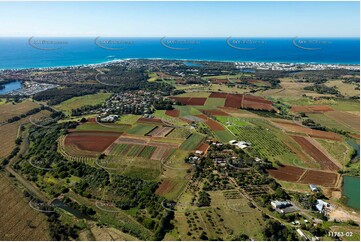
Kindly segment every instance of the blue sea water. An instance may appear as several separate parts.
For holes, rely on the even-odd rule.
[[[229,39],[225,38],[121,38],[55,38],[35,37],[31,38],[0,38],[0,69],[36,68],[93,64],[101,63],[113,60],[136,58],[195,60],[232,61],[276,62],[293,63],[312,63],[335,64],[360,64],[360,38],[325,38],[321,39],[311,38],[296,39],[290,38],[233,38]]]

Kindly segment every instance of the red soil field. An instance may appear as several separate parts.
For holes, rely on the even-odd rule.
[[[272,105],[273,103],[274,102],[265,99],[261,97],[248,95],[245,95],[244,98],[245,101],[250,101],[260,103],[268,104]]]
[[[298,180],[305,171],[305,169],[300,168],[292,166],[282,166],[284,167],[280,167],[277,169],[272,169],[268,170],[268,173],[272,176],[277,179],[291,182],[295,182],[298,181]]]
[[[180,113],[180,111],[178,110],[174,109],[172,110],[167,110],[166,109],[165,114],[172,117],[178,117]]]
[[[210,145],[203,143],[202,142],[196,150],[200,150],[201,151],[205,154],[206,154],[207,150],[208,152],[209,146]]]
[[[339,174],[335,173],[321,171],[309,170],[297,167],[291,166],[284,166],[276,169],[271,169],[267,172],[276,179],[291,182],[295,182],[305,184],[314,184],[323,186],[332,187],[336,186]]]
[[[333,111],[333,109],[331,107],[322,105],[317,105],[319,106],[292,106],[291,111],[296,112],[303,112],[307,113],[314,112],[324,112]]]
[[[230,116],[230,115],[220,110],[216,109],[217,110],[203,110],[203,113],[209,116]]]
[[[96,122],[96,118],[88,118],[87,122],[92,123]]]
[[[118,138],[120,134],[119,133],[109,132],[86,132],[82,131],[84,132],[73,132],[69,134],[65,137],[65,145],[73,146],[74,145],[81,150],[93,151],[98,152],[102,152]]]
[[[323,172],[311,170],[307,170],[305,174],[304,174],[299,182],[301,183],[310,184],[315,184],[324,186],[329,187],[333,187],[336,185],[338,178],[338,174],[336,173]]]
[[[224,128],[222,125],[215,121],[211,119],[209,119],[206,121],[204,122],[209,126],[211,130],[217,131],[221,131],[225,129]]]
[[[198,115],[193,115],[204,120],[208,120],[208,117],[204,114],[196,114]]]
[[[176,181],[173,181],[169,179],[164,179],[155,192],[158,195],[164,195],[172,191],[178,184]]]
[[[212,98],[226,98],[228,95],[228,93],[224,93],[212,92],[209,97]]]
[[[181,145],[178,143],[174,143],[168,142],[165,140],[164,142],[164,138],[154,137],[149,137],[143,136],[143,137],[127,135],[128,134],[123,134],[114,142],[117,143],[121,143],[139,145],[144,145],[160,147],[173,148],[177,148]]]
[[[172,99],[176,101],[177,102],[179,102],[184,105],[194,105],[203,106],[207,99],[207,98],[190,97],[169,97]]]
[[[255,109],[266,110],[270,111],[273,110],[273,102],[265,99],[261,97],[246,95],[245,95],[243,100],[242,107],[245,108],[250,108]]]
[[[325,170],[337,171],[341,169],[334,163],[320,150],[310,142],[310,141],[303,137],[299,136],[291,136],[302,148],[308,154],[318,162],[323,170]]]
[[[240,108],[242,107],[243,95],[231,94],[229,94],[226,99],[225,104],[224,106],[227,107],[236,108]]]
[[[269,110],[269,111],[273,110],[273,102],[260,97],[248,95],[234,94],[228,94],[226,98],[225,105],[224,104],[225,107],[238,108],[249,108],[263,110]]]
[[[272,104],[267,104],[260,102],[256,102],[244,100],[243,103],[242,107],[245,108],[249,108],[257,110],[266,110],[270,111],[274,109],[273,108]]]

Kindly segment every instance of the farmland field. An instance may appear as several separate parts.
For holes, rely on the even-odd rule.
[[[351,147],[347,145],[347,143],[342,142],[338,141],[334,141],[319,139],[317,139],[317,142],[321,144],[327,151],[331,156],[342,164],[345,165],[349,162],[351,155]]]
[[[87,122],[88,123],[81,124],[76,127],[76,131],[102,131],[107,132],[105,131],[114,132],[124,132],[130,128],[132,126],[125,124],[117,124],[105,123]]]
[[[311,129],[300,125],[295,123],[296,122],[281,120],[272,120],[272,122],[282,129],[289,132],[299,133],[303,133],[315,138],[319,138],[333,140],[338,140],[338,141],[342,140],[342,137],[338,134],[332,132],[328,132]]]
[[[283,155],[289,153],[293,153],[291,149],[281,141],[273,133],[268,130],[261,127],[254,127],[245,126],[243,127],[235,127],[236,131],[237,138],[246,142],[250,142],[253,147],[262,155],[267,158],[271,159],[277,156]]]
[[[315,160],[318,162],[323,170],[326,170],[337,171],[341,169],[326,155],[313,144],[310,141],[310,140],[300,136],[292,136],[292,137],[306,152],[308,154]]]
[[[184,141],[180,148],[186,150],[192,150],[196,148],[202,141],[204,138],[204,136],[200,134],[196,133],[194,133],[185,141]]]
[[[308,117],[317,123],[322,125],[323,126],[333,129],[339,129],[352,132],[354,131],[353,129],[347,126],[340,122],[339,122],[332,118],[327,115],[327,113],[324,114],[320,113],[311,113],[306,115],[308,116]]]
[[[325,115],[350,128],[359,132],[360,130],[360,117],[356,115],[347,112],[339,111],[336,111],[332,112],[327,112]]]
[[[25,239],[29,241],[44,240],[50,240],[49,230],[46,216],[32,208],[28,205],[29,201],[25,198],[19,189],[13,185],[11,180],[2,172],[0,174],[0,213],[1,215],[0,240],[10,241],[23,240]]]
[[[203,107],[201,108],[210,109],[216,109],[218,107],[223,107],[225,103],[225,99],[217,98],[207,98],[206,102],[205,102]]]
[[[337,182],[338,182],[339,176],[337,173],[326,172],[322,171],[310,170],[300,168],[292,166],[283,166],[276,169],[268,170],[268,173],[275,178],[283,181],[292,182],[296,182],[304,184],[314,184],[323,186],[328,187],[335,187]]]
[[[248,200],[241,196],[238,191],[233,191],[240,195],[235,198],[230,198],[227,194],[232,191],[218,191],[210,192],[211,201],[211,205],[200,209],[195,206],[191,206],[187,201],[187,194],[182,197],[176,207],[179,212],[175,213],[176,228],[177,228],[176,238],[183,240],[193,240],[198,239],[203,230],[209,238],[219,238],[222,240],[231,240],[234,235],[245,234],[257,240],[262,240],[262,234],[261,232],[264,222],[261,216],[261,212],[249,206]]]
[[[153,125],[136,125],[134,126],[126,132],[129,134],[131,134],[143,136],[152,131],[152,130],[157,128],[157,126]]]
[[[0,136],[2,137],[6,137],[6,139],[3,139],[0,148],[0,158],[6,158],[12,151],[15,147],[15,141],[18,136],[20,126],[30,122],[29,121],[30,116],[11,123],[8,123],[0,126]],[[42,111],[31,116],[33,120],[37,120],[43,117],[47,117],[51,113],[50,112],[46,110],[42,110]]]
[[[97,152],[102,152],[109,146],[118,138],[120,134],[119,133],[103,132],[95,132],[90,131],[88,132],[73,132],[67,135],[65,139],[65,146],[76,146],[78,149],[83,150]]]
[[[230,142],[228,141],[233,140],[237,138],[227,130],[223,130],[221,131],[214,131],[215,136],[222,142]]]
[[[176,138],[185,139],[190,136],[192,132],[189,130],[185,128],[177,128],[175,129],[167,135],[167,137],[172,138]]]
[[[63,102],[53,107],[56,108],[54,109],[60,110],[70,115],[71,114],[71,110],[74,109],[79,108],[86,105],[95,105],[103,103],[106,100],[113,94],[110,93],[98,93],[96,94],[86,95],[78,97],[74,97]]]
[[[14,104],[11,102],[3,104],[0,107],[0,112],[1,114],[0,119],[0,123],[4,122],[5,121],[10,118],[23,114],[35,108],[41,107],[37,103],[26,100],[22,102]]]

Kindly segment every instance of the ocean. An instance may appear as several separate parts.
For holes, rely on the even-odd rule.
[[[0,38],[0,69],[13,69],[53,67],[96,64],[116,60],[136,58],[141,59],[163,59],[223,61],[258,62],[308,63],[335,64],[360,64],[360,38],[354,38],[165,38],[108,38],[104,37],[94,38],[50,38],[44,37],[22,38],[12,38]]]

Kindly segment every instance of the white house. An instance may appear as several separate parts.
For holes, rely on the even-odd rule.
[[[236,146],[242,149],[244,149],[251,145],[250,143],[243,141],[232,140],[228,142],[230,143],[228,144]]]
[[[329,203],[322,201],[324,200],[318,199],[317,200],[316,205],[316,209],[321,213],[325,211],[325,208],[329,207]]]

